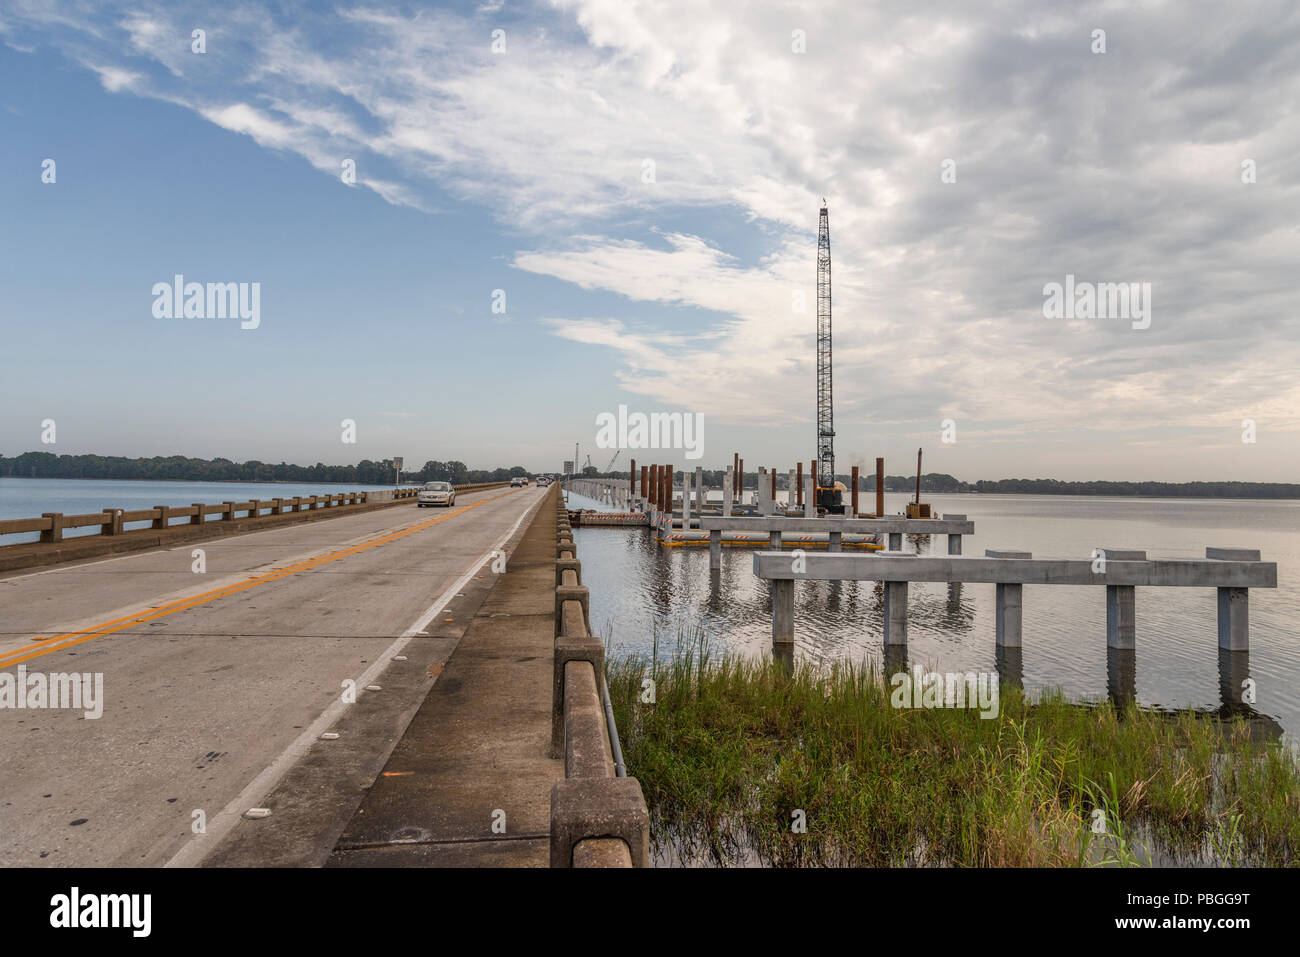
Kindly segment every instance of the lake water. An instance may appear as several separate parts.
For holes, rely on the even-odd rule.
[[[954,494],[926,496],[938,513],[964,513],[975,525],[975,534],[962,540],[965,555],[982,555],[986,547],[1020,548],[1040,557],[1088,558],[1097,546],[1141,548],[1152,558],[1204,557],[1206,545],[1254,547],[1278,566],[1279,588],[1250,590],[1250,653],[1220,655],[1217,645],[1217,596],[1214,588],[1153,587],[1136,589],[1137,651],[1128,656],[1106,649],[1105,589],[1099,586],[1025,586],[1023,647],[1018,661],[995,654],[994,585],[910,584],[908,663],[943,671],[1015,671],[1030,692],[1056,686],[1078,701],[1131,696],[1152,707],[1241,710],[1239,688],[1247,676],[1256,684],[1254,711],[1272,718],[1296,741],[1300,711],[1300,501],[1267,501]],[[661,655],[672,650],[680,633],[703,629],[715,647],[752,655],[771,653],[770,603],[767,584],[753,577],[751,549],[724,547],[720,573],[710,573],[707,547],[659,547],[645,528],[581,528],[574,530],[585,583],[591,590],[591,625],[603,635],[612,632],[612,654],[650,653],[657,632]],[[882,588],[875,582],[801,582],[796,585],[795,654],[806,658],[882,661]],[[907,548],[946,554],[947,536],[909,537]],[[908,496],[886,493],[886,513],[901,512]],[[574,494],[569,507],[606,508]]]
[[[392,488],[386,485],[319,483],[247,483],[54,479],[28,479],[0,477],[0,519],[33,518],[48,512],[60,512],[66,515],[98,513],[106,508],[137,510],[159,506],[180,507],[196,503],[215,504],[225,501],[248,501],[253,498],[264,500]],[[0,546],[39,539],[39,532],[0,536]],[[65,537],[99,533],[97,526],[63,530]],[[149,527],[149,522],[127,524],[129,528]],[[184,523],[189,519],[172,519],[173,523]]]

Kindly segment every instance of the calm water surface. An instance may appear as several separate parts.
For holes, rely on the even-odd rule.
[[[1256,684],[1255,710],[1276,720],[1295,742],[1300,724],[1300,502],[955,494],[929,497],[938,512],[965,513],[977,530],[962,541],[965,555],[981,555],[986,547],[1013,547],[1032,551],[1035,557],[1087,558],[1097,546],[1143,548],[1151,558],[1203,557],[1206,545],[1253,546],[1278,565],[1279,588],[1250,590],[1251,652],[1220,656],[1217,645],[1216,591],[1212,588],[1150,587],[1136,590],[1137,654],[1107,653],[1104,588],[1087,586],[1025,586],[1023,648],[1018,661],[997,658],[994,641],[994,585],[913,583],[909,589],[909,662],[945,671],[1016,671],[1029,691],[1058,686],[1078,701],[1130,695],[1148,707],[1218,709],[1238,697],[1241,682],[1249,676]],[[709,572],[707,548],[659,548],[645,529],[580,528],[575,531],[585,583],[591,590],[591,619],[598,632],[612,633],[613,654],[650,653],[656,632],[661,654],[675,646],[679,632],[702,628],[716,646],[745,654],[770,654],[770,603],[767,585],[752,576],[752,550],[724,547],[720,573]],[[876,582],[801,582],[796,585],[795,655],[816,659],[882,662],[882,590]],[[910,537],[909,548],[946,554],[946,536]],[[886,512],[901,512],[908,496],[886,494]],[[574,494],[569,507],[603,507]]]

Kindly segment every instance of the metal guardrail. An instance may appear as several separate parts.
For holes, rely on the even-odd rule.
[[[0,520],[0,536],[38,532],[40,543],[56,543],[64,540],[63,530],[98,526],[100,535],[119,535],[131,530],[124,529],[128,523],[150,522],[149,530],[172,528],[171,519],[186,518],[188,525],[204,525],[208,516],[219,515],[221,521],[233,521],[241,517],[246,520],[304,511],[315,511],[392,500],[415,499],[420,488],[400,488],[395,490],[356,491],[330,495],[297,496],[290,498],[256,499],[242,502],[194,503],[188,506],[156,506],[148,509],[128,510],[117,508],[106,508],[97,513],[70,515],[62,513],[43,513],[42,517]],[[508,481],[454,485],[456,491],[475,491],[506,486]]]
[[[565,778],[554,785],[551,796],[551,867],[646,867],[649,863],[649,817],[640,782],[619,772],[623,762],[605,681],[604,644],[590,632],[589,590],[581,584],[581,561],[577,558],[569,516],[556,490],[555,639],[551,754],[564,759]]]

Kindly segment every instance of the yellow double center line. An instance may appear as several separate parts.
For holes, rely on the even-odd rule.
[[[190,596],[141,612],[134,613],[81,630],[51,637],[40,649],[21,649],[0,655],[0,668],[18,664],[110,634],[177,613],[184,610],[222,598],[389,543],[434,526],[473,509],[513,493],[505,492],[457,509],[437,518],[366,541],[354,546],[278,569],[242,582]]]

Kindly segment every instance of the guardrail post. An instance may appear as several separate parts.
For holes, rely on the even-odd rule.
[[[567,570],[573,570],[577,579],[577,584],[581,585],[581,560],[574,558],[557,558],[556,563],[556,580],[555,585],[558,587],[563,584],[563,572]]]
[[[220,521],[233,521],[235,518],[235,501],[222,501],[223,508]]]
[[[908,608],[908,581],[885,581],[884,586],[884,602],[883,617],[885,645],[907,645]]]
[[[598,693],[602,699],[605,679],[604,660],[604,646],[599,638],[584,636],[569,636],[561,635],[556,638],[554,646],[553,709],[551,752],[553,757],[563,757],[565,745],[564,701],[565,697],[565,664],[571,661],[585,661],[591,663],[596,676]]]
[[[248,509],[247,518],[254,518],[259,517],[262,504],[261,500],[251,499],[250,504],[251,507]]]
[[[283,504],[284,500],[281,498],[274,498],[272,501],[271,515],[281,515],[283,512]]]
[[[194,510],[190,517],[190,524],[195,525],[204,525],[205,517],[203,512],[204,508],[204,503],[192,503],[190,507]]]
[[[556,782],[551,793],[550,865],[554,868],[572,868],[574,847],[585,839],[609,837],[622,840],[628,847],[633,868],[649,867],[649,824],[647,807],[639,781],[632,777],[566,779]]]
[[[165,505],[161,505],[154,508],[156,514],[152,521],[152,529],[164,529],[168,527],[169,523],[168,519],[169,513],[169,507]]]
[[[51,527],[40,532],[40,541],[48,543],[62,541],[63,521],[63,513],[42,513],[42,517],[51,520]]]
[[[560,585],[556,587],[555,602],[555,609],[557,636],[563,633],[563,602],[572,600],[579,602],[582,610],[583,624],[590,635],[589,605],[589,592],[586,586],[572,586]]]
[[[1106,585],[1107,614],[1107,647],[1119,649],[1135,649],[1135,587],[1130,585]]]
[[[123,529],[122,514],[122,510],[108,508],[102,510],[108,520],[101,527],[101,534],[113,535],[117,535],[121,534]]]

